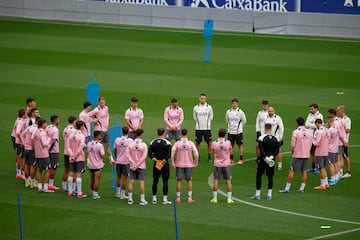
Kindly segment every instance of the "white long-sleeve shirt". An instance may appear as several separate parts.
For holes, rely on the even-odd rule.
[[[227,110],[225,117],[228,124],[228,133],[231,134],[235,134],[233,135],[239,134],[243,132],[243,127],[246,123],[246,118],[245,114],[241,109],[237,108],[235,109],[231,108]]]
[[[195,129],[198,130],[211,130],[211,122],[213,119],[213,110],[211,106],[209,104],[205,103],[204,105],[200,104],[196,105],[193,109],[193,119],[195,120],[196,124]]]
[[[282,119],[279,115],[274,114],[271,118],[268,114],[265,120],[264,125],[265,127],[265,124],[270,123],[272,126],[272,135],[275,135],[279,140],[280,142],[283,138],[284,132],[284,127]],[[264,133],[265,132],[261,133],[264,134]]]

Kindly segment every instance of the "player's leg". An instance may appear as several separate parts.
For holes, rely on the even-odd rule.
[[[201,130],[195,130],[195,145],[197,150],[199,154],[199,162],[200,160],[200,145],[202,141],[202,134]]]
[[[192,179],[187,179],[187,183],[188,197],[188,203],[193,203],[194,201],[192,198]]]
[[[65,192],[68,190],[67,184],[68,182],[68,177],[69,169],[68,171],[69,165],[69,155],[64,155],[64,168],[62,176],[62,191]]]
[[[121,186],[120,195],[120,199],[124,199],[129,198],[125,195],[126,189],[126,185],[128,177],[130,172],[130,168],[129,164],[125,164],[127,165],[122,165],[121,174]]]
[[[268,189],[267,200],[272,200],[273,183],[274,171],[274,167],[271,167],[267,166],[266,169],[266,174],[268,178]]]
[[[157,187],[159,180],[159,179],[161,175],[161,171],[159,170],[154,166],[153,167],[153,176],[152,193],[152,204],[156,204],[157,202],[157,195],[156,197],[157,191]]]
[[[147,205],[148,203],[145,198],[145,185],[146,173],[146,169],[139,169],[139,182],[140,198],[140,205]]]
[[[93,186],[92,190],[93,189],[92,197],[95,201],[95,199],[99,199],[101,198],[99,194],[98,193],[99,189],[100,181],[102,174],[102,170],[100,169],[96,169],[93,174]]]
[[[115,197],[120,198],[121,186],[121,177],[120,164],[115,164],[116,168],[116,193]]]
[[[168,199],[168,181],[170,176],[170,172],[169,165],[167,162],[163,167],[161,171],[163,187],[163,204],[171,204],[170,200],[169,202]]]
[[[288,193],[290,191],[291,185],[293,181],[294,177],[294,173],[297,168],[298,165],[300,160],[299,159],[295,159],[293,158],[291,162],[290,168],[288,174],[287,182],[285,188],[278,191],[281,193]]]
[[[46,164],[45,171],[44,189],[44,192],[54,192],[54,191],[49,189],[50,172],[51,165],[50,162],[50,158],[45,158],[44,160]]]
[[[82,175],[85,171],[85,162],[83,161],[79,161],[81,162],[76,162],[75,167],[76,186],[77,190],[77,197],[80,198],[84,198],[88,196],[82,191]]]
[[[134,180],[131,176],[128,186],[128,203],[129,205],[133,204],[133,197],[132,199],[133,193],[133,188],[135,180],[135,178]]]
[[[348,146],[344,147],[344,152],[343,156],[345,160],[346,166],[346,173],[341,177],[346,178],[352,177],[351,176],[350,165],[351,165],[349,156],[348,151],[348,147],[346,147]]]
[[[232,199],[232,185],[231,180],[232,176],[231,171],[231,167],[230,166],[222,168],[223,173],[223,177],[226,183],[227,191],[227,203],[231,204],[231,203],[235,202]]]
[[[41,192],[43,191],[42,178],[42,171],[39,167],[37,170],[37,175],[38,187],[38,191]]]
[[[261,179],[265,169],[265,163],[262,161],[261,160],[258,164],[256,174],[256,188],[255,195],[252,196],[251,199],[258,200],[260,200],[261,191],[261,187],[262,181]]]
[[[36,164],[34,152],[33,150],[30,155],[30,159],[32,160],[29,161],[30,165],[30,170],[31,186],[29,187],[33,188],[37,188],[36,173],[37,169],[36,168]]]
[[[59,187],[55,186],[54,183],[55,178],[57,169],[59,165],[59,154],[57,153],[51,153],[50,156],[50,162],[51,166],[49,170],[50,171],[49,188],[51,190],[59,190]]]
[[[211,158],[212,150],[212,138],[211,131],[209,130],[207,130],[203,132],[205,141],[207,142],[207,146],[208,158],[208,162],[212,162],[212,156]]]

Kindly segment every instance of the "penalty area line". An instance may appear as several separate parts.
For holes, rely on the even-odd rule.
[[[360,228],[353,228],[355,229],[351,229],[335,233],[324,235],[319,236],[307,239],[305,240],[314,240],[327,238],[341,235],[353,232],[360,231]]]

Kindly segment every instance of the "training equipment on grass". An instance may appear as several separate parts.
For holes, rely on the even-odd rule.
[[[109,130],[109,139],[110,149],[112,153],[114,149],[114,144],[115,140],[117,137],[121,137],[122,135],[121,119],[119,115],[115,115],[114,118],[114,126],[110,127]],[[113,163],[111,166],[112,170],[112,190],[116,190],[116,167]]]
[[[175,196],[173,200],[174,216],[175,226],[176,240],[178,240],[178,225],[177,216],[177,212],[176,203],[177,205],[176,201],[176,197]]]
[[[21,206],[20,195],[20,191],[18,194],[18,209],[19,225],[19,234],[20,240],[24,239],[23,238],[22,223],[22,219]]]
[[[212,35],[213,37],[213,26],[214,22],[211,18],[210,20],[211,15],[212,14],[208,13],[207,18],[208,19],[204,20],[204,62],[209,62],[211,57]]]
[[[330,229],[332,227],[328,225],[323,225],[322,224],[321,229]]]

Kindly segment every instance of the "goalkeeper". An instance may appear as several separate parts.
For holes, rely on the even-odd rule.
[[[152,193],[153,195],[152,200],[152,204],[157,204],[157,186],[161,175],[162,176],[163,186],[163,199],[162,203],[165,205],[167,204],[171,204],[167,197],[168,191],[168,180],[170,175],[170,171],[168,161],[171,155],[171,143],[165,139],[165,129],[160,127],[157,131],[158,137],[152,140],[150,144],[148,152],[148,156],[154,161],[153,172],[153,178]]]
[[[270,200],[272,199],[272,195],[273,179],[274,174],[275,156],[278,154],[280,145],[276,136],[272,135],[272,128],[271,124],[265,124],[265,134],[261,135],[258,139],[260,151],[260,157],[257,162],[258,165],[256,175],[256,191],[255,195],[251,197],[251,199],[260,200],[261,184],[261,178],[265,171],[268,178],[268,190],[267,199]]]

